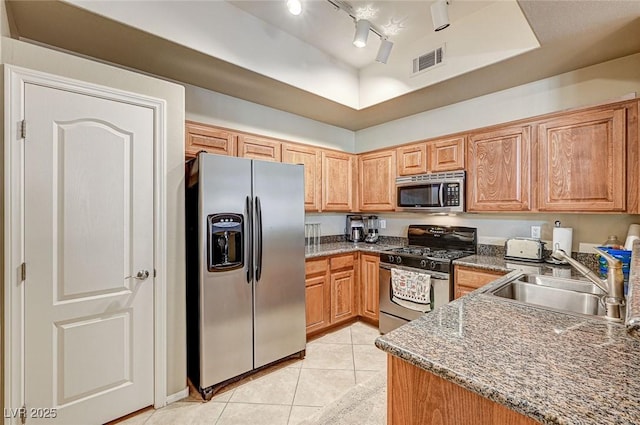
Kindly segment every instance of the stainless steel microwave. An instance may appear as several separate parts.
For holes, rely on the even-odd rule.
[[[463,212],[465,208],[464,198],[465,198],[465,171],[457,171],[453,172],[433,173],[413,176],[399,177],[396,180],[397,198],[397,205],[398,209],[410,211],[441,212]]]

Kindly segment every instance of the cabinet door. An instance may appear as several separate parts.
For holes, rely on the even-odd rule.
[[[240,134],[238,138],[238,156],[255,159],[279,162],[281,161],[281,142],[275,140],[249,135]]]
[[[187,158],[192,158],[196,156],[198,152],[203,151],[216,154],[234,156],[236,155],[236,141],[237,137],[235,133],[214,127],[189,121],[186,121],[185,130],[185,154]]]
[[[396,165],[396,153],[394,149],[393,151],[387,151],[360,155],[359,160],[359,178],[360,185],[359,189],[360,199],[359,206],[361,211],[391,211],[395,209],[395,187]]]
[[[539,160],[539,211],[624,211],[626,207],[625,167],[626,137],[626,110],[622,108],[615,110],[605,110],[560,117],[541,123],[538,128],[538,134],[540,151]]]
[[[514,126],[483,133],[476,133],[469,137],[467,161],[467,210],[479,212],[484,211],[529,211],[531,207],[530,195],[531,191],[530,142],[531,126]]]
[[[307,334],[327,327],[330,323],[330,317],[329,313],[330,309],[330,299],[325,296],[328,288],[325,275],[319,275],[321,276],[309,277],[305,279],[306,288],[305,292],[306,296],[306,332]]]
[[[319,211],[321,206],[320,202],[321,192],[321,164],[320,151],[314,148],[290,144],[283,144],[282,155],[283,162],[295,164],[301,164],[304,166],[305,186],[305,211]]]
[[[487,270],[456,265],[454,268],[454,300],[473,291],[505,275],[505,273],[501,271]]]
[[[354,156],[350,154],[328,151],[322,151],[322,168],[321,172],[322,180],[322,211],[343,211],[348,212],[352,210],[353,206],[354,181],[353,180]]]
[[[453,139],[431,141],[427,143],[427,157],[429,160],[429,172],[437,172],[459,170],[464,170],[464,146],[465,138],[463,137],[451,138]]]
[[[360,287],[361,289],[361,308],[360,315],[370,319],[377,323],[379,319],[379,266],[380,260],[378,255],[362,254],[361,259]]]
[[[427,148],[425,143],[418,144],[400,147],[396,149],[397,165],[397,175],[400,176],[422,174],[427,172]]]
[[[331,273],[331,324],[346,320],[356,316],[355,279],[355,271],[352,269]]]

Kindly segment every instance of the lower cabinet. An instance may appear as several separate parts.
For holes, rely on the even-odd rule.
[[[454,265],[454,300],[469,293],[493,281],[506,274],[506,272],[482,269],[458,265]]]
[[[307,335],[315,334],[329,327],[352,320],[360,315],[370,322],[377,323],[378,319],[378,272],[379,256],[371,254],[361,254],[356,252],[325,257],[308,259],[306,263],[305,291],[306,295],[306,331]]]

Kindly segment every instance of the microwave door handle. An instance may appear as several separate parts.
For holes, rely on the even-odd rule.
[[[253,278],[253,258],[252,227],[253,223],[252,216],[252,204],[250,196],[246,196],[246,216],[247,218],[245,224],[245,252],[244,254],[247,259],[247,268],[246,275],[247,283],[250,284]]]
[[[444,206],[443,198],[444,192],[444,188],[445,184],[443,183],[441,183],[439,189],[439,206],[442,207]]]

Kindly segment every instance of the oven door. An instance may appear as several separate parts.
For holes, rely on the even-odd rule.
[[[420,273],[430,274],[431,289],[432,309],[441,305],[447,304],[450,300],[450,282],[448,274],[407,267],[391,265],[381,262],[379,270],[379,309],[380,313],[379,324],[379,329],[381,333],[386,333],[407,322],[418,318],[425,313],[401,306],[392,300],[391,268],[400,268]]]

